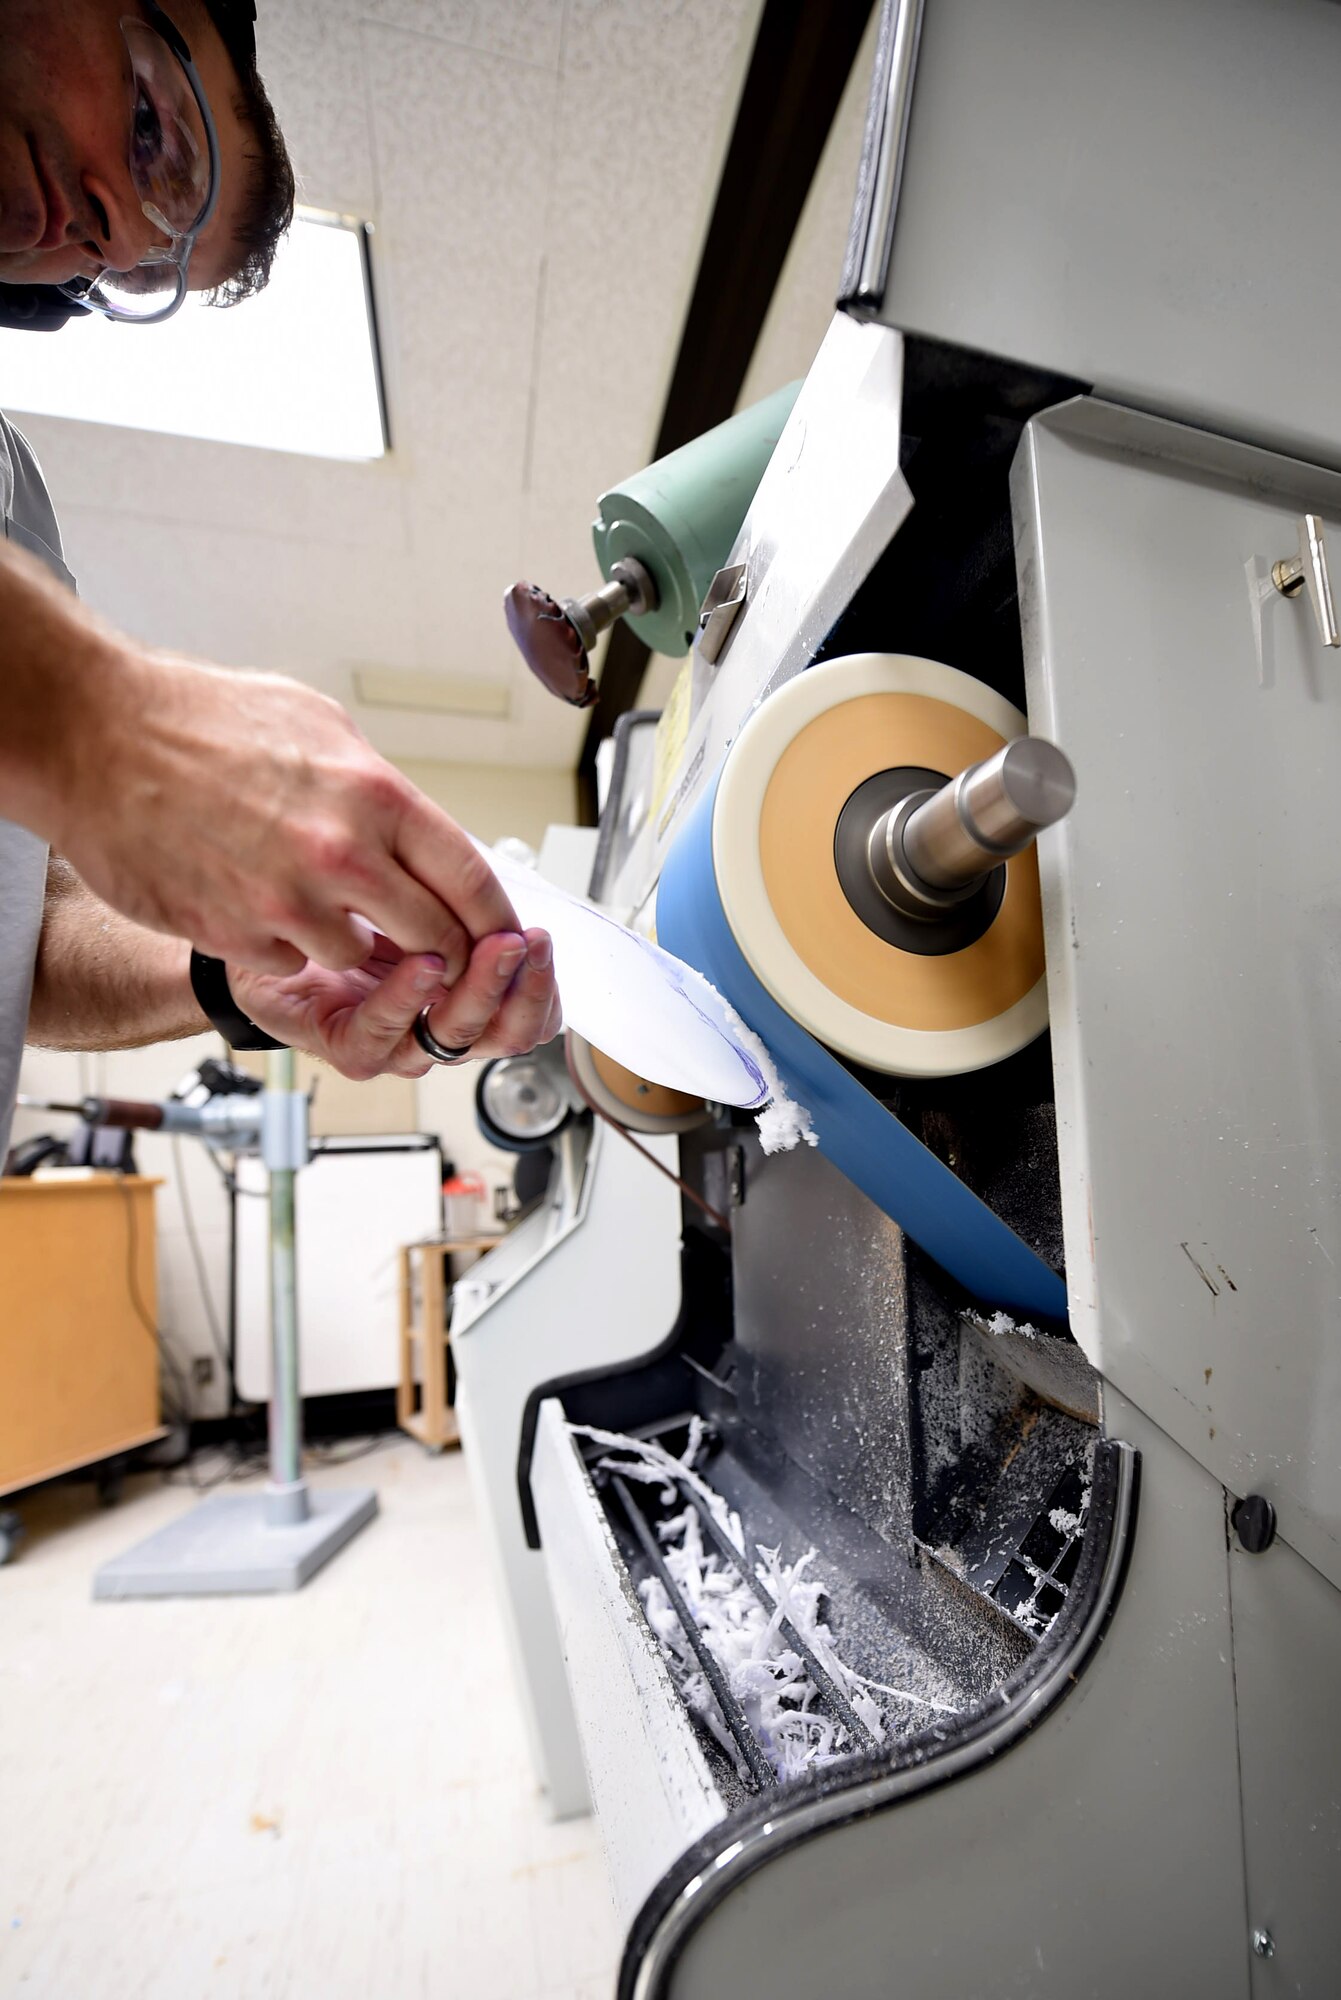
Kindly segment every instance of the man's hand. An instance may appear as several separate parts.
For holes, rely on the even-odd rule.
[[[346,970],[361,966],[368,946],[354,918],[360,915],[408,954],[441,956],[448,986],[463,975],[475,943],[494,932],[517,931],[517,917],[488,864],[457,825],[373,750],[337,702],[286,678],[226,671],[147,651],[114,633],[56,587],[30,558],[0,542],[0,629],[5,635],[5,673],[0,678],[0,811],[49,841],[97,896],[134,922],[256,971],[297,974],[307,962]]]
[[[352,970],[364,960],[367,936],[353,919],[360,915],[407,953],[440,955],[448,985],[463,975],[474,943],[492,933],[517,930],[516,914],[489,866],[460,827],[374,751],[337,702],[278,676],[238,674],[160,655],[129,659],[122,699],[130,722],[104,739],[102,755],[74,776],[58,843],[97,894],[147,927],[190,938],[199,949],[260,972],[297,973],[306,962]]]
[[[377,936],[359,967],[336,973],[310,964],[297,974],[279,977],[228,966],[229,984],[238,1003],[267,1033],[321,1057],[349,1078],[361,1081],[386,1072],[418,1078],[434,1067],[411,1034],[415,1017],[430,1004],[429,1029],[447,1047],[470,1047],[472,1059],[526,1052],[557,1034],[563,1022],[552,970],[552,947],[545,931],[494,933],[474,945],[464,975],[445,993],[443,959],[433,954],[405,955],[384,936]]]

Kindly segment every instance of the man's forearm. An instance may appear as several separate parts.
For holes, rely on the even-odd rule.
[[[84,778],[80,763],[107,752],[108,722],[131,700],[132,654],[116,635],[50,577],[28,553],[0,540],[0,629],[5,635],[4,675],[0,677],[0,814],[61,847],[67,809]],[[109,691],[115,690],[115,703],[109,708]]]
[[[189,944],[139,927],[100,901],[65,862],[53,857],[49,865],[45,907],[26,1040],[50,1048],[85,1051],[132,1048],[203,1032],[209,1025],[194,999],[189,980]]]

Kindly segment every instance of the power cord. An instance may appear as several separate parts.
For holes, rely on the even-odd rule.
[[[155,1344],[163,1365],[172,1377],[176,1399],[176,1410],[169,1408],[168,1415],[175,1423],[190,1428],[189,1400],[181,1370],[159,1326],[146,1308],[138,1283],[139,1232],[134,1195],[124,1176],[117,1175],[117,1184],[124,1200],[127,1222],[127,1286],[132,1305],[142,1325]]]
[[[308,1444],[304,1447],[304,1455],[318,1466],[341,1466],[369,1456],[401,1441],[405,1435],[398,1428],[347,1444],[343,1447]]]
[[[184,1472],[186,1481],[199,1496],[232,1479],[249,1476],[249,1467],[265,1464],[266,1442],[234,1440],[220,1448],[228,1463],[222,1472],[202,1478],[191,1439],[191,1418],[189,1397],[179,1363],[159,1325],[149,1313],[139,1287],[137,1269],[140,1242],[134,1195],[124,1175],[117,1175],[117,1183],[125,1203],[127,1220],[127,1286],[133,1309],[155,1346],[174,1388],[172,1398],[163,1397],[168,1419],[185,1433],[186,1455],[182,1465],[165,1473],[166,1484],[178,1484],[177,1472]]]

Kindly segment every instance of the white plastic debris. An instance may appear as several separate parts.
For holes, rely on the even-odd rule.
[[[801,1142],[813,1147],[819,1143],[809,1111],[789,1095],[766,1044],[728,1005],[729,1021],[738,1040],[755,1058],[768,1090],[768,1100],[755,1116],[763,1153],[770,1155],[792,1150]]]
[[[998,1337],[1012,1332],[1026,1339],[1036,1339],[1041,1337],[1038,1328],[1031,1322],[1018,1323],[1008,1314],[1003,1311],[996,1311],[989,1316],[985,1323],[987,1333]]]
[[[795,1563],[783,1564],[779,1550],[756,1545],[755,1575],[774,1605],[771,1614],[738,1571],[705,1541],[699,1512],[691,1505],[658,1525],[667,1569],[763,1751],[780,1778],[789,1779],[849,1754],[856,1748],[844,1724],[815,1705],[820,1698],[804,1661],[780,1629],[786,1617],[878,1743],[887,1739],[889,1715],[874,1693],[925,1709],[952,1713],[945,1704],[864,1678],[843,1663],[819,1608],[827,1593],[823,1581],[807,1573],[817,1551],[811,1549]],[[746,1553],[740,1518],[692,1467],[702,1441],[702,1421],[693,1418],[685,1453],[678,1459],[657,1444],[580,1425],[572,1431],[621,1454],[601,1459],[600,1465],[626,1479],[659,1487],[664,1505],[672,1505],[686,1483],[701,1498],[736,1550]],[[638,1586],[645,1613],[686,1702],[745,1777],[746,1769],[703,1671],[659,1578],[652,1576]]]
[[[801,1141],[812,1147],[819,1143],[807,1110],[787,1096],[785,1090],[755,1116],[763,1152],[768,1155],[792,1150]]]

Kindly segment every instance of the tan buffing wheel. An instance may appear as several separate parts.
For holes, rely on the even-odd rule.
[[[1004,1058],[1032,1040],[1047,1023],[1038,867],[1033,846],[1007,862],[1002,904],[984,934],[962,948],[936,957],[901,948],[870,929],[847,900],[834,859],[835,830],[844,807],[860,785],[882,771],[916,765],[951,777],[1026,731],[1025,716],[984,684],[946,665],[910,656],[866,654],[826,662],[783,686],[757,709],[726,758],[712,824],[714,867],[725,913],[746,960],[775,1000],[822,1042],[853,1060],[892,1074],[939,1076],[974,1070]]]
[[[688,1131],[707,1122],[710,1116],[702,1100],[641,1078],[571,1031],[567,1035],[568,1064],[582,1094],[599,1110],[631,1131],[647,1134],[674,1134]]]

